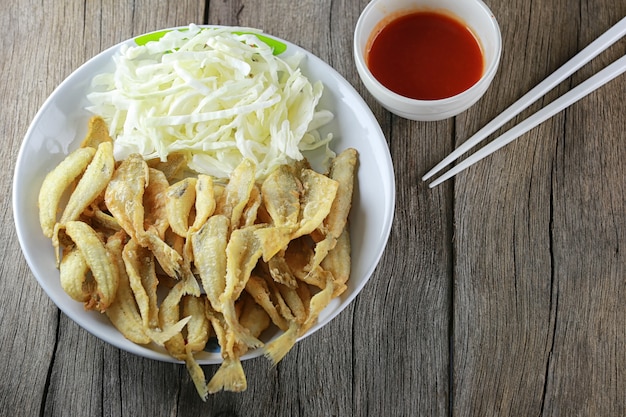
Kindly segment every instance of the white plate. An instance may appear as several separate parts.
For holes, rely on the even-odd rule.
[[[44,177],[71,151],[77,147],[86,133],[87,122],[91,114],[85,110],[87,93],[93,76],[97,73],[113,70],[112,57],[118,53],[122,44],[134,44],[132,38],[99,54],[81,66],[58,86],[38,111],[27,132],[18,155],[13,182],[13,203],[14,217],[18,238],[26,260],[39,284],[62,311],[82,327],[97,337],[119,348],[141,356],[162,361],[177,362],[158,346],[139,346],[125,339],[109,321],[105,315],[91,311],[85,311],[82,304],[71,299],[61,288],[51,241],[42,234],[38,218],[37,196]],[[303,73],[313,81],[321,80],[326,88],[319,106],[331,110],[335,115],[335,120],[321,131],[333,133],[332,149],[338,152],[349,147],[355,147],[360,153],[358,176],[350,222],[352,249],[352,270],[347,291],[323,311],[318,322],[301,339],[316,331],[345,309],[361,290],[371,276],[385,248],[391,227],[395,203],[395,185],[393,167],[386,140],[372,112],[351,85],[331,67],[315,56],[291,43],[275,38],[287,44],[286,56],[300,51],[306,56],[301,65]],[[196,355],[200,364],[221,363],[219,353],[206,351]],[[243,359],[259,356],[263,352],[259,349],[247,353]]]

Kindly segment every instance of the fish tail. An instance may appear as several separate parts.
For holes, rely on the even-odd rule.
[[[225,358],[220,367],[208,383],[208,392],[212,394],[221,391],[241,392],[247,389],[247,380],[241,363],[239,360],[230,358]]]
[[[265,346],[265,357],[271,360],[274,365],[275,365],[286,356],[286,355],[292,348],[295,345],[299,331],[299,327],[296,322],[292,322],[288,330],[272,341]]]

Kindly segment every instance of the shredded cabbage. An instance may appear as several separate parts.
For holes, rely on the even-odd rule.
[[[327,153],[331,153],[328,147],[332,134],[322,138],[317,129],[330,121],[333,116],[330,111],[316,109],[323,91],[322,82],[311,83],[300,71],[299,65],[303,56],[296,54],[283,59],[273,55],[271,48],[254,36],[255,30],[246,28],[244,34],[234,34],[232,28],[202,28],[191,24],[185,31],[170,31],[158,40],[139,46],[123,46],[115,61],[115,71],[94,76],[88,99],[91,105],[86,109],[107,121],[113,139],[116,160],[122,159],[133,153],[139,153],[146,159],[159,158],[165,162],[169,153],[186,153],[189,169],[221,178],[227,177],[243,158],[250,158],[257,164],[257,177],[263,178],[277,166],[303,159],[302,151],[325,147]]]

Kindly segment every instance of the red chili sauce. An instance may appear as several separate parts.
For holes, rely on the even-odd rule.
[[[367,66],[378,81],[391,90],[403,96],[415,99],[428,100],[447,98],[467,90],[479,80],[483,72],[484,62],[481,48],[477,39],[469,28],[454,18],[436,12],[418,11],[400,16],[383,25],[381,29],[374,32],[368,42],[366,53]]]

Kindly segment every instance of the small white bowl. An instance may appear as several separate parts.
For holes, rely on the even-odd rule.
[[[354,35],[354,57],[358,73],[367,90],[387,109],[393,113],[406,119],[422,121],[435,121],[452,117],[464,111],[478,101],[486,91],[497,72],[502,50],[502,42],[499,26],[493,14],[485,3],[480,0],[372,0],[364,9],[357,22]],[[372,74],[366,63],[366,49],[372,32],[397,16],[414,11],[428,11],[441,12],[455,16],[473,32],[479,41],[484,57],[484,71],[478,82],[468,89],[452,97],[435,100],[419,100],[406,97],[392,91],[379,82]]]

